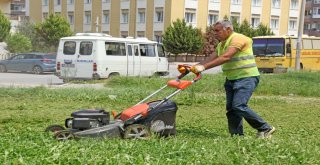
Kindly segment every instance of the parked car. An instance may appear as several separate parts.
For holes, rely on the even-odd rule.
[[[40,53],[21,53],[23,54],[18,54],[13,56],[9,59],[0,61],[0,72],[14,71],[23,72],[31,72],[36,74],[40,74],[44,72],[55,72],[56,62],[56,55],[54,54]]]

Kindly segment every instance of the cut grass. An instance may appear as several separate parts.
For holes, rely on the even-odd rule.
[[[168,79],[154,78],[132,78],[120,77],[107,80],[106,89],[49,89],[41,87],[33,88],[1,88],[0,93],[0,145],[0,164],[320,164],[320,143],[318,139],[320,135],[319,117],[320,103],[320,73],[305,72],[307,73],[291,73],[275,75],[262,75],[260,85],[250,101],[249,105],[268,122],[278,129],[271,140],[263,140],[254,138],[256,131],[245,122],[245,137],[230,137],[227,130],[227,124],[225,114],[225,102],[223,85],[224,79],[222,75],[204,75],[202,80],[173,98],[179,107],[176,118],[177,136],[168,138],[153,138],[147,141],[114,139],[83,139],[76,141],[57,142],[50,135],[43,132],[48,125],[55,124],[64,124],[64,120],[70,116],[71,112],[84,108],[103,108],[109,111],[113,109],[121,111],[135,104],[149,94],[165,84]],[[172,91],[168,89],[157,98],[162,98]]]

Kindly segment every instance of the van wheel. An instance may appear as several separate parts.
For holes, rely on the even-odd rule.
[[[108,77],[109,78],[120,76],[120,74],[115,72],[116,73],[110,73]]]
[[[44,71],[43,70],[40,66],[34,66],[32,71],[33,71],[34,74],[40,74]]]
[[[0,65],[0,72],[7,72],[5,65]]]

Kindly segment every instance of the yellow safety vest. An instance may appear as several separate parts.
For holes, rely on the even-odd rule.
[[[243,51],[241,50],[236,53],[229,61],[223,64],[222,65],[222,70],[223,72],[226,76],[228,80],[234,80],[247,77],[258,76],[260,75],[258,69],[256,65],[255,58],[253,55],[252,45],[251,43],[249,48]],[[216,49],[218,56],[221,56],[227,49],[228,48],[233,37],[240,34],[233,32],[228,38],[225,43],[223,47],[222,46],[222,42],[219,43]],[[252,44],[252,40],[250,38],[246,37],[249,40],[246,42],[251,42]]]

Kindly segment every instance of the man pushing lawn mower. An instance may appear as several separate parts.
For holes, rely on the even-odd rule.
[[[254,90],[257,86],[259,82],[259,72],[257,68],[253,54],[252,45],[252,40],[246,36],[233,32],[233,27],[231,22],[227,20],[220,20],[214,26],[215,36],[219,41],[215,54],[211,56],[208,60],[192,66],[190,70],[195,73],[199,73],[207,69],[222,65],[222,71],[226,76],[226,80],[224,85],[226,93],[226,106],[229,132],[232,136],[236,135],[240,136],[244,136],[243,125],[243,118],[248,122],[250,126],[257,130],[257,138],[270,138],[272,134],[276,129],[271,126],[258,115],[253,110],[249,108],[247,104]]]

